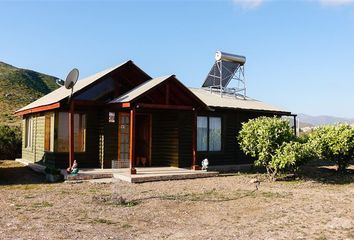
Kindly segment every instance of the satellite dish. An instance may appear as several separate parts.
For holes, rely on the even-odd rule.
[[[69,73],[66,78],[65,83],[64,85],[66,89],[72,89],[76,83],[78,79],[79,75],[79,70],[75,68],[73,69],[69,72]]]

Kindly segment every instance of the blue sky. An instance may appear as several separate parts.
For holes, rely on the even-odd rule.
[[[266,1],[262,0],[195,1],[78,1],[73,3],[68,1],[12,1],[0,1],[0,20],[1,24],[0,45],[0,61],[4,61],[13,65],[38,71],[63,78],[71,68],[76,67],[80,70],[80,77],[84,77],[127,60],[131,59],[153,77],[175,73],[179,79],[188,86],[197,87],[201,85],[213,63],[216,50],[244,55],[248,58],[245,66],[248,96],[288,109],[295,113],[305,113],[315,115],[333,115],[354,118],[354,1],[350,0]]]

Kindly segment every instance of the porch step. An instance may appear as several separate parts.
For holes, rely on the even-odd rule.
[[[193,173],[189,173],[169,174],[153,174],[146,176],[137,174],[137,175],[114,174],[114,178],[115,178],[132,183],[140,183],[158,181],[180,180],[190,179],[203,178],[214,177],[218,176],[219,172],[202,172],[198,173],[194,172]]]
[[[111,173],[80,173],[80,172],[76,175],[72,175],[65,173],[62,172],[62,173],[64,176],[65,181],[78,181],[87,180],[98,179],[109,178],[113,178],[113,174]]]

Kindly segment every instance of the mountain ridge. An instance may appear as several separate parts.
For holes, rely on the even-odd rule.
[[[314,126],[319,126],[331,124],[342,123],[347,123],[349,124],[354,123],[354,118],[346,118],[333,116],[327,115],[321,115],[315,116],[307,114],[299,113],[297,116],[299,120],[301,126],[302,123],[304,125],[308,124]]]
[[[26,105],[52,91],[60,87],[57,83],[61,79],[50,75],[27,69],[17,67],[7,63],[0,61],[0,118],[1,124],[8,125],[20,125],[21,121],[21,118],[14,116],[14,112],[18,109]]]

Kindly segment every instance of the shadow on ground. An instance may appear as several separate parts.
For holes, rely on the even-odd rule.
[[[19,163],[13,160],[0,160],[0,186],[8,185],[29,184],[34,184],[45,183],[45,176],[39,173],[35,172]]]
[[[298,180],[309,181],[313,181],[326,184],[347,184],[354,183],[354,165],[350,165],[348,169],[343,173],[337,172],[334,164],[330,162],[318,161],[314,162],[311,162],[301,168],[297,174],[285,174],[281,176],[277,177],[277,181],[291,181]],[[267,179],[266,170],[260,167],[256,167],[252,167],[247,169],[243,169],[237,172],[224,172],[220,175],[225,177],[230,176],[241,174],[245,175],[248,174],[252,175],[256,174],[262,176],[261,179]]]
[[[354,183],[354,167],[352,164],[345,172],[341,173],[336,171],[336,169],[334,165],[320,165],[318,166],[314,165],[310,165],[308,166],[304,166],[298,174],[299,177],[305,180],[310,180],[322,183],[329,184],[347,184]]]

